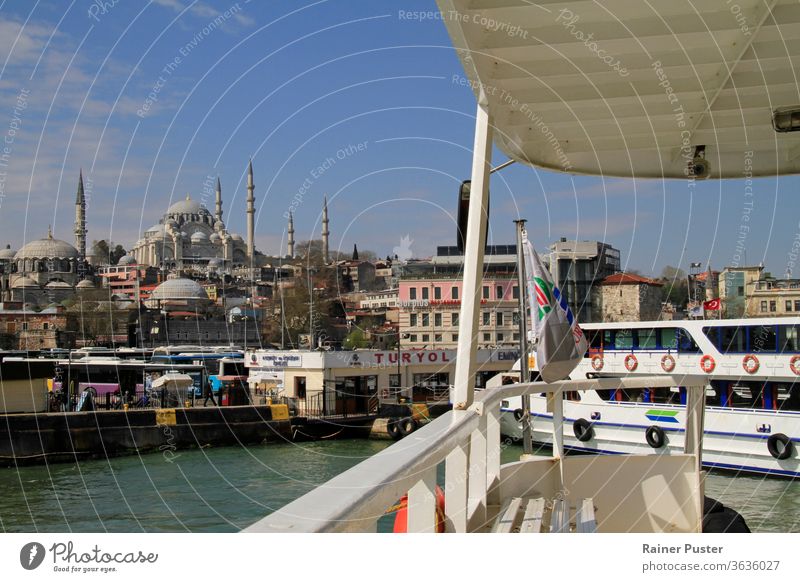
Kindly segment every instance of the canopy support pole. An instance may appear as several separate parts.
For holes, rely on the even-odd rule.
[[[480,309],[480,297],[487,230],[487,214],[492,147],[492,128],[488,105],[479,103],[477,108],[472,168],[464,258],[462,300],[459,319],[460,323],[452,402],[454,409],[466,409],[473,404]]]

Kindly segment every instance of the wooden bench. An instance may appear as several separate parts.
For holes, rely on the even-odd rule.
[[[557,499],[550,503],[541,497],[522,498],[514,497],[506,500],[499,512],[491,531],[495,533],[541,533],[546,530],[555,533],[593,533],[597,530],[594,504],[591,498],[583,499],[574,506],[562,499]],[[549,522],[549,530],[546,529]]]

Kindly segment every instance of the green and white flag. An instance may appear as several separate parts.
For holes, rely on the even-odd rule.
[[[531,326],[536,343],[537,366],[544,382],[553,382],[567,378],[584,356],[587,350],[587,341],[568,305],[566,299],[554,283],[552,277],[523,231],[523,242],[528,295],[530,308]]]

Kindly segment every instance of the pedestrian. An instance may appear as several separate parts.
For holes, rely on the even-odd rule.
[[[213,389],[212,387],[211,380],[207,379],[205,386],[205,395],[204,393],[205,398],[203,406],[206,408],[209,398],[214,406],[218,406],[218,405],[214,397]]]

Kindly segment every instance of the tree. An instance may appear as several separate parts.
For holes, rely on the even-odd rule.
[[[110,265],[117,265],[119,261],[123,256],[127,254],[127,251],[120,244],[116,244],[113,250],[109,253],[110,259]]]
[[[661,275],[662,281],[664,283],[662,301],[668,301],[681,308],[685,307],[689,299],[688,281],[685,272],[680,268],[668,265],[663,268]]]
[[[102,264],[107,264],[110,259],[110,251],[108,243],[104,240],[96,240],[92,242],[92,247],[91,251],[94,256],[97,263]]]
[[[364,348],[368,346],[368,342],[365,337],[364,332],[360,329],[356,328],[346,337],[343,343],[343,347],[346,349],[351,349]]]

